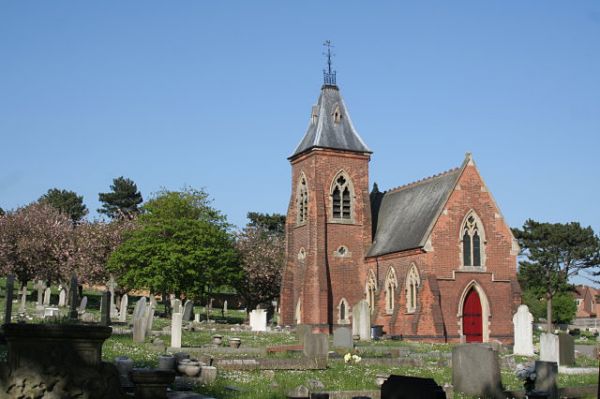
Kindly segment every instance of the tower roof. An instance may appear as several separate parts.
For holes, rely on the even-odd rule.
[[[353,125],[346,107],[339,90],[338,86],[325,84],[322,88],[317,104],[312,108],[311,119],[307,131],[305,135],[289,159],[314,148],[324,148],[358,152],[363,153],[373,153],[359,135]]]

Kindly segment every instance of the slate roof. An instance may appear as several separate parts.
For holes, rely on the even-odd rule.
[[[361,138],[354,127],[351,120],[341,95],[337,86],[329,85],[324,85],[321,90],[317,105],[313,107],[313,111],[309,125],[305,135],[292,154],[288,159],[290,159],[313,148],[326,148],[368,153],[372,152]],[[340,122],[336,123],[333,114],[338,106],[341,116]]]
[[[373,231],[374,240],[368,252],[367,257],[377,256],[421,247],[425,245],[430,229],[436,221],[468,160],[462,166],[435,176],[381,193],[375,189],[371,194],[371,200]]]

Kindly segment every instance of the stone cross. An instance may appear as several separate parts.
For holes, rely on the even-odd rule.
[[[51,289],[52,288],[48,287],[44,290],[43,303],[44,306],[48,306],[50,305],[51,293]]]
[[[71,278],[70,287],[71,302],[70,305],[69,318],[73,320],[79,319],[78,318],[77,304],[78,300],[78,286],[77,277],[74,273]]]
[[[7,278],[6,283],[6,298],[4,320],[5,324],[11,323],[12,311],[13,294],[14,286],[14,275],[10,274]]]
[[[532,325],[533,321],[533,317],[527,306],[523,304],[518,307],[517,311],[513,317],[514,333],[514,341],[513,352],[515,355],[532,356],[534,355],[533,337],[533,329]]]
[[[110,310],[111,295],[110,291],[105,291],[102,293],[101,302],[101,322],[100,320],[101,325],[107,326],[110,325]]]
[[[19,313],[21,314],[25,313],[26,309],[27,290],[27,286],[24,283],[21,289],[21,301],[19,309]]]
[[[46,285],[42,280],[38,280],[38,281],[34,287],[36,290],[37,288],[37,305],[42,305],[43,303],[43,294],[45,287],[46,289]]]

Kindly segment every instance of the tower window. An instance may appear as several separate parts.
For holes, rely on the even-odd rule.
[[[332,217],[335,219],[351,219],[352,211],[352,199],[351,191],[348,180],[342,175],[336,179],[332,194]]]
[[[308,192],[306,178],[302,177],[300,181],[298,186],[297,201],[297,223],[302,224],[306,222],[308,218]]]

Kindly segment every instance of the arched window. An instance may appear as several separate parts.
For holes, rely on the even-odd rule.
[[[386,313],[391,314],[394,310],[396,290],[398,285],[395,271],[393,267],[390,267],[384,284],[385,290]]]
[[[338,308],[338,324],[348,324],[350,323],[349,316],[349,306],[347,300],[344,298],[342,298],[339,303]]]
[[[406,284],[406,304],[408,313],[412,313],[416,310],[417,302],[417,290],[420,284],[420,279],[418,271],[416,265],[413,264],[410,269],[407,275]]]
[[[366,299],[369,305],[371,313],[373,313],[375,304],[375,298],[377,287],[376,278],[372,270],[369,269],[367,282],[365,292],[366,290]]]
[[[344,219],[348,220],[352,218],[352,195],[349,181],[344,174],[341,174],[335,179],[332,191],[332,215],[333,219]]]
[[[297,224],[302,224],[306,222],[308,218],[308,194],[307,183],[306,179],[303,175],[300,179],[297,190]]]
[[[463,266],[469,266],[480,267],[484,265],[485,254],[483,253],[482,242],[482,238],[485,237],[482,223],[475,213],[471,212],[465,219],[461,230],[462,238],[462,254]]]

